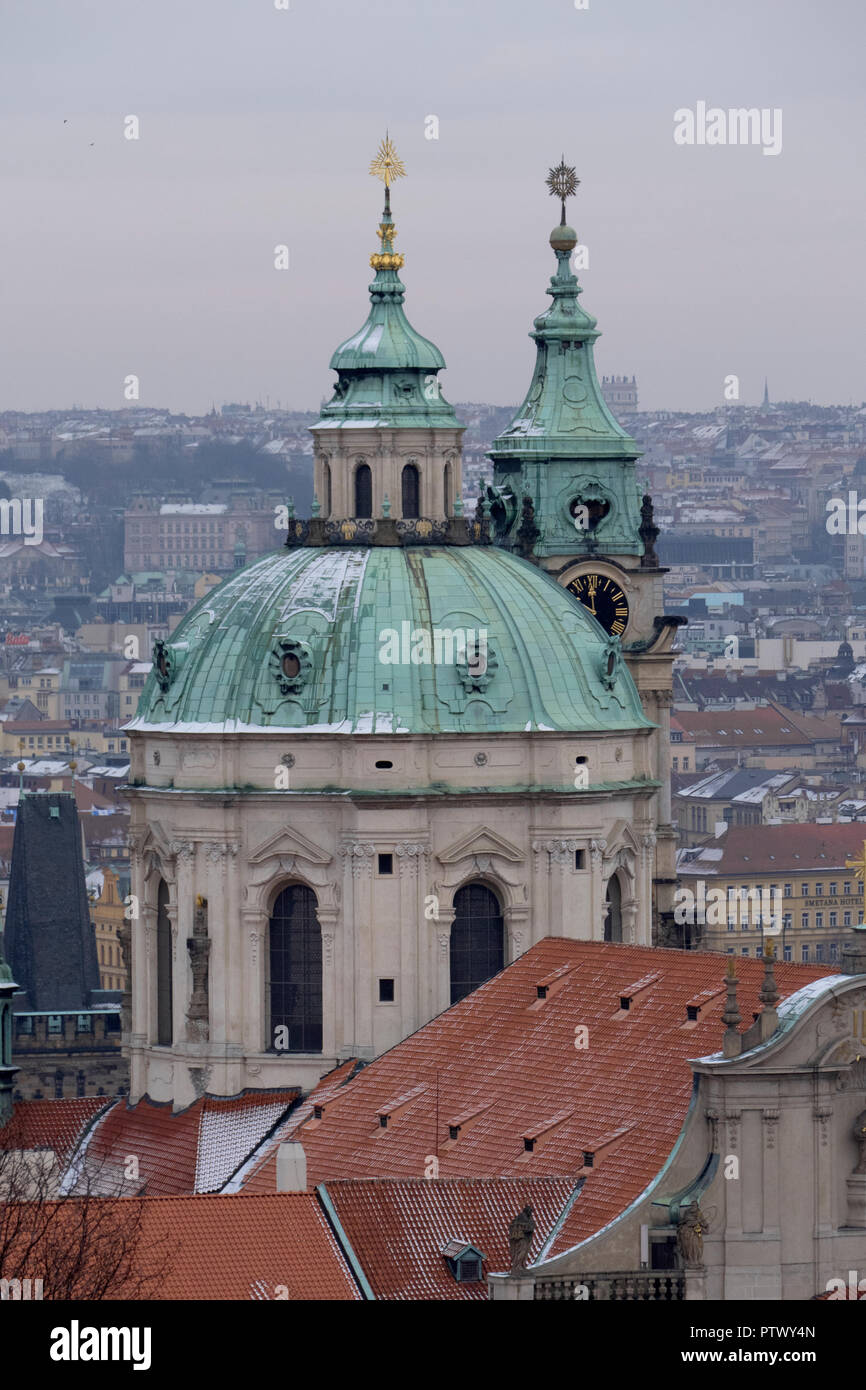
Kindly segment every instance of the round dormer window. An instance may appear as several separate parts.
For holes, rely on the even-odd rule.
[[[301,665],[298,656],[291,652],[286,652],[283,657],[281,665],[283,673],[287,679],[292,680],[297,679],[301,671]]]

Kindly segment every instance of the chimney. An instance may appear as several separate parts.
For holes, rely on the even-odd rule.
[[[301,1142],[285,1142],[278,1145],[277,1154],[276,1187],[277,1192],[305,1192],[307,1188],[307,1167],[305,1151]]]

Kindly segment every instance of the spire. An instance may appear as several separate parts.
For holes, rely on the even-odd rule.
[[[553,303],[535,319],[531,336],[536,345],[536,365],[525,400],[507,428],[494,440],[489,453],[495,465],[494,515],[500,542],[514,546],[520,522],[521,496],[532,496],[540,535],[534,554],[544,556],[606,550],[611,553],[643,555],[644,547],[640,535],[640,499],[633,466],[640,453],[637,444],[618,423],[604,399],[594,364],[594,341],[600,336],[595,319],[578,302],[583,290],[571,266],[571,255],[578,243],[578,232],[566,222],[566,199],[576,194],[580,181],[563,157],[559,166],[550,169],[546,181],[549,193],[560,201],[562,217],[548,238],[557,263],[546,290]],[[585,505],[594,522],[581,532],[573,520],[579,504]],[[574,486],[571,498],[564,492]]]
[[[407,173],[387,132],[370,167],[370,174],[384,182],[384,204],[378,229],[379,246],[369,259],[376,276],[369,286],[370,311],[362,329],[336,348],[329,365],[339,375],[332,399],[323,407],[318,427],[326,428],[336,422],[387,425],[458,425],[452,408],[443,398],[436,373],[445,367],[445,360],[436,346],[413,329],[403,310],[405,288],[398,275],[405,258],[393,249],[397,231],[391,211],[391,185]]]
[[[765,376],[765,380],[763,400],[762,404],[764,409],[769,408],[770,400],[769,402],[768,386],[768,382]]]

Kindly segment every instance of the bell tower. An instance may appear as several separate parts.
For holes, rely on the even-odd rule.
[[[396,231],[390,208],[390,185],[406,172],[387,134],[369,171],[385,183],[384,211],[378,228],[379,248],[369,259],[376,276],[369,287],[371,307],[363,328],[335,350],[329,367],[338,374],[333,396],[312,428],[315,442],[314,485],[319,516],[405,522],[425,518],[440,522],[462,514],[461,442],[463,429],[441,391],[438,374],[446,365],[438,348],[411,328],[403,309],[405,289],[398,275],[405,258],[394,250]]]
[[[582,290],[570,263],[579,235],[566,221],[566,200],[575,194],[580,180],[564,160],[547,175],[548,190],[561,202],[561,220],[548,238],[557,263],[547,291],[553,303],[536,318],[530,335],[537,346],[535,367],[526,397],[507,429],[493,441],[489,454],[494,464],[494,482],[487,495],[498,542],[542,567],[581,602],[611,637],[617,638],[648,717],[657,727],[653,737],[652,770],[659,783],[655,825],[651,833],[654,853],[654,939],[660,944],[677,944],[672,914],[675,885],[675,833],[671,824],[669,735],[674,637],[683,618],[663,616],[663,574],[654,549],[658,534],[649,490],[640,488],[636,469],[641,450],[614,417],[602,394],[593,360],[598,322],[578,303]]]

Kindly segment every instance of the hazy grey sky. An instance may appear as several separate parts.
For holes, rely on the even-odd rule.
[[[382,189],[366,172],[387,124],[408,170],[393,196],[409,318],[445,355],[444,391],[450,399],[517,403],[532,372],[531,319],[550,302],[544,292],[554,264],[546,239],[559,215],[543,181],[563,151],[583,181],[569,214],[591,256],[582,303],[599,319],[598,371],[637,374],[643,406],[704,409],[721,402],[725,375],[738,374],[743,401],[759,400],[767,373],[772,397],[842,402],[864,400],[864,0],[590,0],[586,11],[568,0],[291,0],[288,12],[268,0],[2,0],[0,8],[0,154],[3,194],[0,228],[0,409],[123,406],[123,377],[139,375],[142,403],[198,412],[233,398],[312,409],[330,392],[329,354],[364,321]],[[673,112],[697,104],[781,108],[783,145],[777,158],[754,146],[677,146]],[[273,247],[290,247],[291,269],[273,269]],[[124,139],[123,120],[132,113],[140,120],[140,140]],[[439,118],[439,140],[425,140],[425,116]]]

